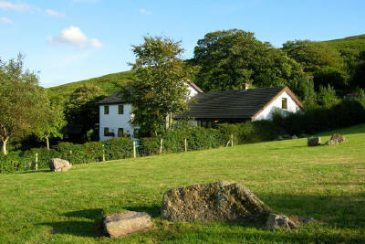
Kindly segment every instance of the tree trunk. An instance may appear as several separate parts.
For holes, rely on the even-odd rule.
[[[9,137],[7,137],[3,140],[2,141],[2,153],[3,155],[7,155],[8,154],[7,147],[7,143],[9,139]]]
[[[48,136],[44,139],[46,140],[46,144],[47,150],[50,150],[50,146],[49,137]]]

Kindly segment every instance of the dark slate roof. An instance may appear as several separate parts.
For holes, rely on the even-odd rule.
[[[109,96],[104,98],[97,103],[101,105],[116,104],[121,104],[128,103],[128,100],[123,97],[121,93],[115,93]]]
[[[285,88],[283,87],[277,87],[275,88],[265,88],[251,89],[243,91],[229,91],[217,92],[201,93],[190,100],[188,111],[175,117],[178,119],[186,118],[207,119],[249,119],[259,111],[269,102]]]

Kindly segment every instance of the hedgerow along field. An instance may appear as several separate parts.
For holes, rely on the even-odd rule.
[[[161,242],[184,243],[234,243],[241,242],[261,243],[290,242],[365,243],[365,124],[336,131],[345,134],[348,140],[345,144],[334,146],[306,147],[306,139],[279,141],[241,145],[233,147],[113,161],[75,166],[71,171],[64,173],[41,172],[0,175],[0,243],[148,243]],[[274,210],[286,214],[313,217],[323,223],[319,224],[310,224],[294,231],[270,231],[232,224],[212,223],[172,223],[158,218],[163,193],[170,188],[198,183],[214,182],[219,180],[236,181],[246,185]],[[120,239],[111,239],[103,235],[101,227],[102,214],[125,210],[147,211],[153,216],[155,225],[154,230]],[[322,141],[329,138],[330,132],[323,134]]]

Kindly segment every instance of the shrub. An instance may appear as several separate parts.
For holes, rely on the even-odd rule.
[[[34,148],[21,153],[22,158],[25,158],[29,160],[27,161],[32,163],[32,168],[34,168],[35,161],[36,157],[36,154],[38,154],[38,168],[47,168],[49,167],[48,163],[51,158],[55,158],[59,157],[59,152],[55,150],[51,149],[52,150],[48,150],[45,148]]]
[[[57,145],[56,150],[58,151],[61,158],[69,161],[70,163],[74,164],[78,164],[87,163],[86,158],[84,150],[83,145],[79,144],[75,144],[67,142],[62,142]]]
[[[141,146],[139,149],[139,154],[142,156],[146,156],[158,154],[160,149],[160,138],[154,137],[150,137],[152,138],[142,138],[141,141]]]
[[[85,160],[83,160],[87,163],[91,162],[95,162],[102,161],[103,157],[103,143],[99,142],[88,142],[84,144],[83,145],[84,154]]]
[[[29,162],[30,162],[28,158],[21,157],[21,151],[11,151],[13,152],[9,152],[9,154],[5,156],[4,155],[0,155],[0,173],[9,173],[13,172],[26,170],[29,166]]]
[[[124,159],[132,156],[133,146],[133,141],[127,138],[113,138],[115,139],[111,139],[104,142],[105,148],[105,154],[106,160]]]

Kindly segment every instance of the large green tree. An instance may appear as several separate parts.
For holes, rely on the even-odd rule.
[[[348,84],[348,75],[346,69],[346,65],[343,58],[339,52],[325,43],[314,42],[307,40],[289,41],[283,44],[283,49],[290,57],[294,59],[303,66],[305,72],[313,76],[313,80],[315,85],[318,90],[320,86],[325,86],[330,85],[337,89],[344,89]]]
[[[105,94],[103,90],[97,86],[92,84],[85,84],[78,88],[70,95],[69,99],[66,103],[65,108],[65,112],[67,123],[67,128],[66,132],[71,139],[79,142],[83,142],[88,140],[87,135],[90,130],[95,131],[99,118],[99,112],[97,103]]]
[[[11,137],[16,136],[20,137],[32,133],[42,125],[43,117],[48,105],[48,99],[45,91],[38,86],[38,78],[36,74],[28,71],[24,71],[23,62],[23,58],[20,54],[17,59],[11,59],[7,62],[1,62],[0,67],[0,140],[2,144],[2,154],[6,155],[8,153],[7,146]]]
[[[262,42],[256,39],[253,33],[235,29],[231,30],[212,32],[205,35],[203,39],[199,40],[194,52],[194,57],[190,62],[199,67],[196,77],[197,84],[206,90],[235,90],[242,89],[242,85],[247,82],[259,87],[268,87],[288,85],[297,92],[305,94],[299,90],[303,85],[299,83],[310,82],[302,70],[302,67],[294,60],[288,57],[285,53],[278,49],[273,48],[269,43]]]
[[[157,37],[144,37],[144,43],[133,47],[133,51],[136,57],[136,61],[133,65],[133,69],[135,73],[135,80],[132,85],[131,90],[133,94],[131,97],[132,103],[135,109],[133,123],[140,126],[140,133],[143,135],[157,134],[161,129],[166,128],[166,118],[170,115],[181,111],[186,108],[186,100],[187,88],[184,82],[187,76],[186,68],[184,63],[180,57],[183,51],[179,43],[167,38]]]

